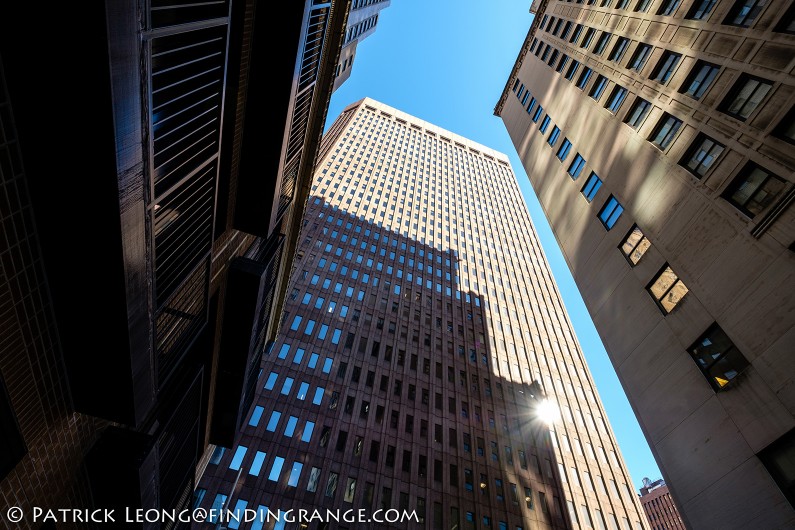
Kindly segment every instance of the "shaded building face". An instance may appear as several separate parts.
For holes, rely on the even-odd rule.
[[[574,524],[645,528],[644,517],[534,231],[506,156],[368,98],[348,107],[326,133],[306,211],[279,336],[264,358],[253,409],[236,447],[217,450],[197,488],[196,506],[234,510],[363,509],[369,514],[390,508],[417,518],[377,524],[311,522],[309,527],[480,528],[566,528]],[[546,399],[555,413],[546,423],[540,414]]]
[[[748,2],[618,0],[593,2],[533,2],[535,18],[494,112],[502,118],[662,472],[686,522],[694,528],[737,527],[775,528],[794,524],[793,472],[786,462],[795,456],[792,385],[793,317],[792,277],[795,233],[793,135],[792,23],[795,10],[788,1]]]

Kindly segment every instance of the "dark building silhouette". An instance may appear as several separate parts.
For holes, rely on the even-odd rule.
[[[40,5],[7,2],[0,9],[0,213],[2,224],[0,243],[0,522],[8,528],[7,507],[19,506],[29,515],[14,528],[38,527],[29,516],[33,508],[189,508],[208,445],[232,447],[251,406],[263,349],[274,339],[332,87],[350,5],[350,1],[266,3],[255,0],[176,2],[113,1]],[[57,527],[92,526],[58,522]]]
[[[233,450],[217,449],[196,490],[196,507],[262,514],[263,521],[217,521],[219,527],[250,529],[290,528],[264,514],[292,510],[323,510],[323,520],[305,521],[308,528],[540,529],[605,524],[647,528],[644,517],[542,252],[507,158],[502,154],[366,97],[344,109],[324,137],[295,261],[281,328],[273,348],[264,357],[253,409]],[[324,510],[363,510],[366,518],[389,508],[418,517],[388,522],[332,521]],[[551,402],[561,413],[546,423],[539,412]]]

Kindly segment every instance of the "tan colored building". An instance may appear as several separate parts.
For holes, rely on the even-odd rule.
[[[736,528],[791,528],[795,521],[792,459],[795,454],[795,260],[794,157],[795,47],[792,1],[612,0],[570,2],[534,1],[535,19],[494,112],[503,120],[666,481],[686,523],[693,529]]]
[[[678,509],[671,496],[668,487],[662,479],[651,481],[647,478],[644,478],[644,485],[640,490],[640,501],[645,511],[652,530],[687,530],[679,514]]]
[[[649,528],[533,227],[507,156],[367,97],[345,108],[324,137],[303,225],[282,326],[273,349],[264,357],[261,385],[238,446],[215,454],[196,492],[202,507],[236,510],[362,509],[369,515],[376,509],[409,510],[418,518],[387,524],[351,524],[350,528],[494,529],[504,530],[586,528],[637,530]],[[560,410],[551,427],[539,419],[538,401],[545,393]],[[345,528],[333,523],[310,528]]]

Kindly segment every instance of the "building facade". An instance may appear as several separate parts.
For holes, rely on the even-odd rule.
[[[263,513],[293,510],[393,510],[412,518],[389,523],[311,521],[308,528],[492,528],[503,530],[583,527],[640,530],[648,526],[506,156],[367,97],[347,107],[324,135],[278,339],[264,358],[256,400],[236,448],[216,452],[197,488],[198,507]],[[260,530],[262,523],[233,523],[224,526]],[[547,408],[560,411],[545,422],[540,412]]]
[[[351,6],[339,59],[335,72],[335,80],[333,90],[336,91],[343,83],[349,79],[359,43],[375,32],[381,11],[390,5],[391,0],[352,0]]]
[[[640,490],[640,500],[647,517],[652,530],[687,530],[665,482],[661,479],[652,482],[644,478],[644,485]]]
[[[0,500],[0,520],[3,527],[38,528],[31,509],[189,508],[196,480],[216,444],[232,446],[252,403],[262,350],[275,336],[312,172],[332,88],[350,2],[300,2],[275,6],[254,0],[180,3],[120,1],[36,8],[29,4],[7,4],[0,8],[0,172],[3,190],[0,295],[3,319],[0,329]],[[63,516],[57,528],[91,527],[78,519]],[[27,516],[20,522],[7,519],[9,506],[20,507]],[[267,107],[248,95],[269,90]],[[280,19],[280,32],[273,32],[272,18]],[[173,528],[175,524],[137,526]]]
[[[795,236],[793,126],[795,95],[793,18],[795,11],[790,1],[610,0],[568,2],[554,0],[533,2],[534,20],[495,110],[508,131],[664,477],[687,525],[694,529],[791,527],[795,520],[792,461],[795,450],[794,323]]]

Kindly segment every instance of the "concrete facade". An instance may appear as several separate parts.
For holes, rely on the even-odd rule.
[[[389,524],[310,522],[308,528],[557,529],[584,527],[638,530],[649,528],[536,235],[506,155],[368,98],[348,106],[325,134],[305,215],[280,334],[265,356],[254,408],[235,448],[217,452],[197,488],[198,507],[237,510],[361,509],[370,516],[376,508],[415,511],[417,519]],[[539,402],[551,400],[559,414],[548,425],[539,418]]]
[[[694,529],[729,528],[787,528],[794,522],[792,471],[784,469],[794,450],[795,372],[795,255],[793,124],[795,45],[792,2],[612,1],[597,2],[536,1],[531,9],[537,14],[495,111],[504,122],[665,479],[689,527]]]

